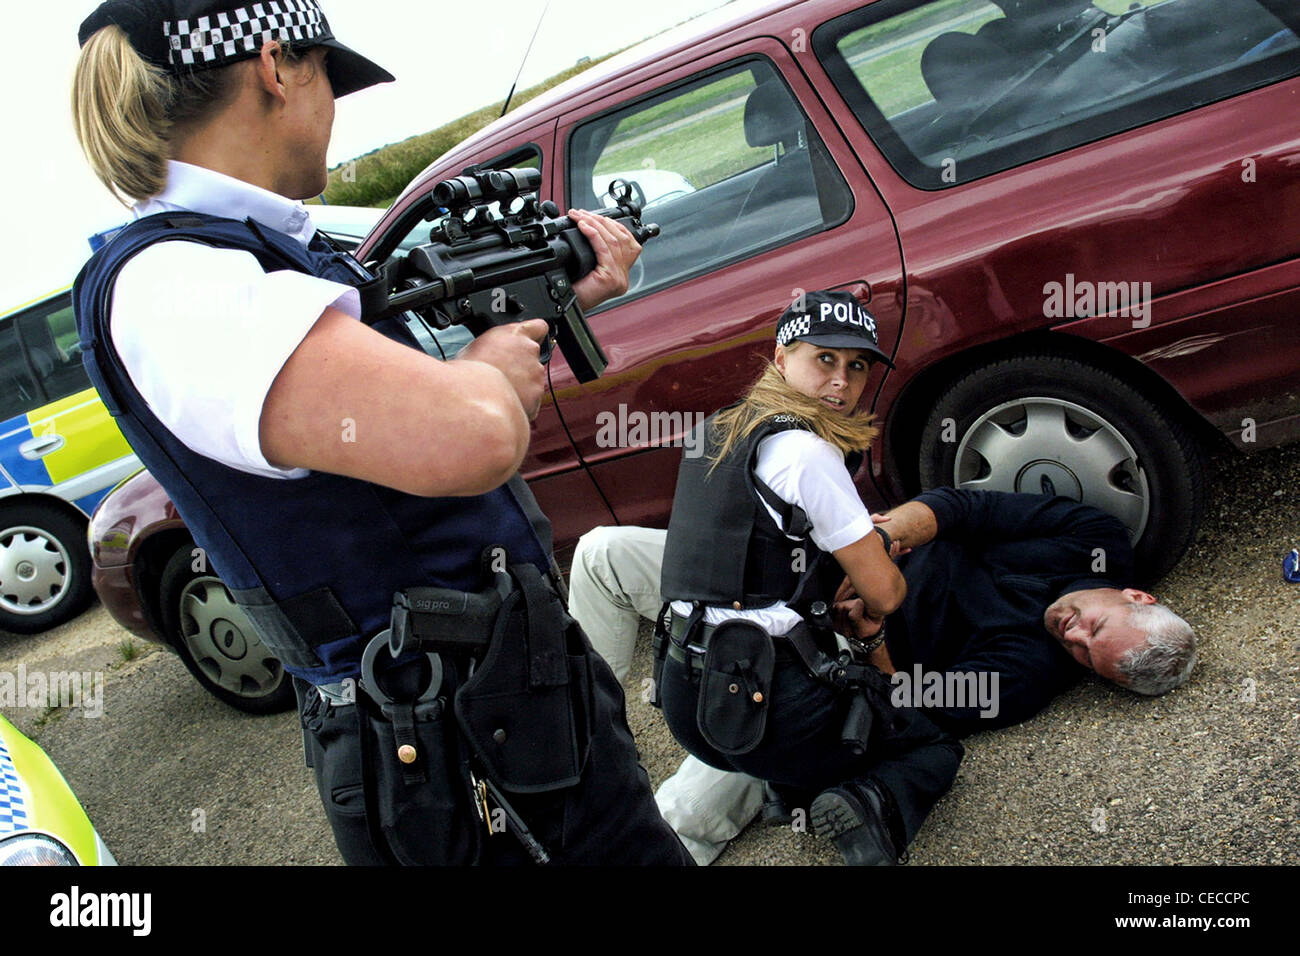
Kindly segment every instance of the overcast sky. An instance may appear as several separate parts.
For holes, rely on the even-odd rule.
[[[77,144],[70,117],[71,78],[78,51],[76,29],[97,4],[89,0],[49,0],[43,3],[7,4],[11,42],[0,62],[5,148],[0,154],[0,180],[6,227],[0,237],[0,312],[70,283],[89,252],[88,235],[126,220],[129,215],[90,172]],[[433,128],[506,96],[543,7],[543,0],[492,0],[479,4],[438,0],[321,0],[337,38],[391,71],[398,80],[339,100],[329,156],[330,165]],[[721,0],[552,0],[520,81],[521,89],[573,65],[580,57],[606,54],[723,4]]]

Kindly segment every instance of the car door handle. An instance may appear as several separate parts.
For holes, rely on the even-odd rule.
[[[66,439],[61,435],[55,434],[36,437],[22,443],[19,447],[19,452],[24,459],[31,460],[36,460],[63,447]]]

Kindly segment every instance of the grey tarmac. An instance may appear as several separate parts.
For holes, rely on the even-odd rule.
[[[1182,562],[1154,591],[1189,620],[1201,636],[1201,663],[1189,685],[1161,699],[1144,699],[1089,678],[1025,725],[968,737],[966,757],[952,792],[942,800],[911,847],[911,864],[1300,864],[1300,586],[1281,581],[1281,555],[1300,544],[1300,446],[1242,458],[1225,454],[1213,460],[1209,510],[1197,540]],[[118,647],[126,635],[98,605],[74,622],[35,638],[0,633],[0,669],[104,671],[103,717],[87,719],[74,709],[10,708],[5,715],[44,747],[63,771],[113,852],[122,864],[336,864],[340,862],[303,759],[295,714],[251,717],[229,708],[200,689],[173,653],[136,640],[137,657],[127,662]],[[719,864],[837,864],[834,846],[807,833],[754,827],[727,849]],[[673,771],[683,755],[639,691],[649,672],[649,633],[643,633],[629,687],[627,712],[655,784]]]

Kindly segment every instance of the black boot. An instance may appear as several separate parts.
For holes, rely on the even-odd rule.
[[[891,866],[900,862],[901,853],[888,821],[892,815],[892,801],[871,781],[827,789],[814,800],[811,807],[811,822],[817,835],[832,837],[844,858],[847,866]]]

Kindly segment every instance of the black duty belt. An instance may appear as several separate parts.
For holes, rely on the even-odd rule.
[[[718,625],[701,622],[696,629],[695,642],[686,643],[687,618],[673,610],[669,630],[670,638],[667,649],[667,655],[679,663],[688,665],[694,670],[703,670],[705,653],[712,636]],[[785,636],[773,636],[773,640],[777,662],[796,661],[800,659],[794,648]]]

